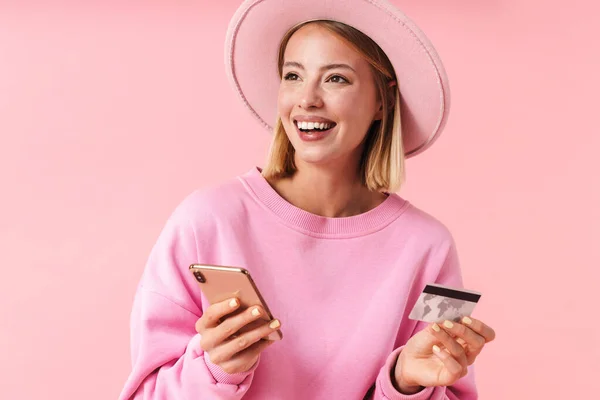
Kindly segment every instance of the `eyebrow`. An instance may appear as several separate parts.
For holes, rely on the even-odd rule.
[[[333,63],[335,64],[330,64],[322,66],[320,69],[321,71],[326,70],[341,68],[344,69],[348,69],[354,72],[356,72],[352,67],[346,64],[340,63]],[[302,64],[294,61],[289,61],[284,63],[283,67],[295,67],[304,70],[304,68]]]

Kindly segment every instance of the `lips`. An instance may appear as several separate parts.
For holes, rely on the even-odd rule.
[[[326,118],[318,116],[301,115],[297,115],[292,118],[293,123],[302,122],[307,122],[324,123],[328,123],[335,124],[335,122]]]
[[[337,125],[334,124],[331,128],[324,130],[320,130],[304,131],[300,129],[296,123],[293,124],[299,137],[302,141],[309,142],[313,142],[321,140],[325,138],[334,130]]]
[[[337,125],[337,123],[329,119],[320,116],[312,115],[297,115],[291,118],[293,124],[300,139],[307,142],[312,142],[320,140],[328,136]]]

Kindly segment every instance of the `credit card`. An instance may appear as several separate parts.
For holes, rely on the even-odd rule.
[[[448,320],[458,322],[462,317],[471,315],[475,307],[481,296],[481,293],[470,290],[454,288],[437,284],[427,284],[420,295],[413,308],[409,316],[410,319],[415,320],[433,323],[443,322],[444,320]]]

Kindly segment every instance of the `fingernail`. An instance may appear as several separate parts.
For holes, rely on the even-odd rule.
[[[452,328],[454,324],[450,321],[447,320],[444,322],[444,326],[447,328]]]
[[[469,325],[473,322],[472,321],[468,316],[465,316],[462,321],[466,324]]]
[[[280,327],[280,322],[276,319],[272,321],[269,325],[269,326],[271,329],[275,329],[279,327]]]
[[[237,299],[233,299],[229,302],[229,306],[232,307],[232,308],[237,306],[238,304]]]
[[[437,332],[440,332],[441,329],[440,328],[437,324],[433,324],[432,329]]]
[[[254,308],[251,313],[252,313],[253,316],[259,316],[260,314],[260,312],[258,308]]]
[[[442,350],[436,345],[433,345],[433,351],[437,353],[438,353]]]

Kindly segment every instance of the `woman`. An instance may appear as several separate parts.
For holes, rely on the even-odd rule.
[[[172,214],[152,251],[136,295],[132,315],[132,371],[120,399],[477,399],[472,364],[486,343],[494,339],[493,329],[476,319],[428,324],[407,318],[424,285],[434,282],[456,287],[463,285],[454,240],[444,225],[395,194],[402,181],[405,157],[424,151],[441,132],[448,114],[448,88],[442,65],[425,36],[402,13],[383,1],[254,0],[245,2],[233,18],[227,40],[228,71],[239,96],[261,122],[276,121],[267,165],[216,187],[191,193]],[[233,317],[227,316],[240,306],[236,298],[209,306],[188,269],[193,262],[248,268],[277,319],[246,333],[235,335],[240,329],[266,312],[254,306]],[[278,328],[285,332],[283,340],[274,343],[263,339]],[[277,66],[279,77],[271,76]]]

